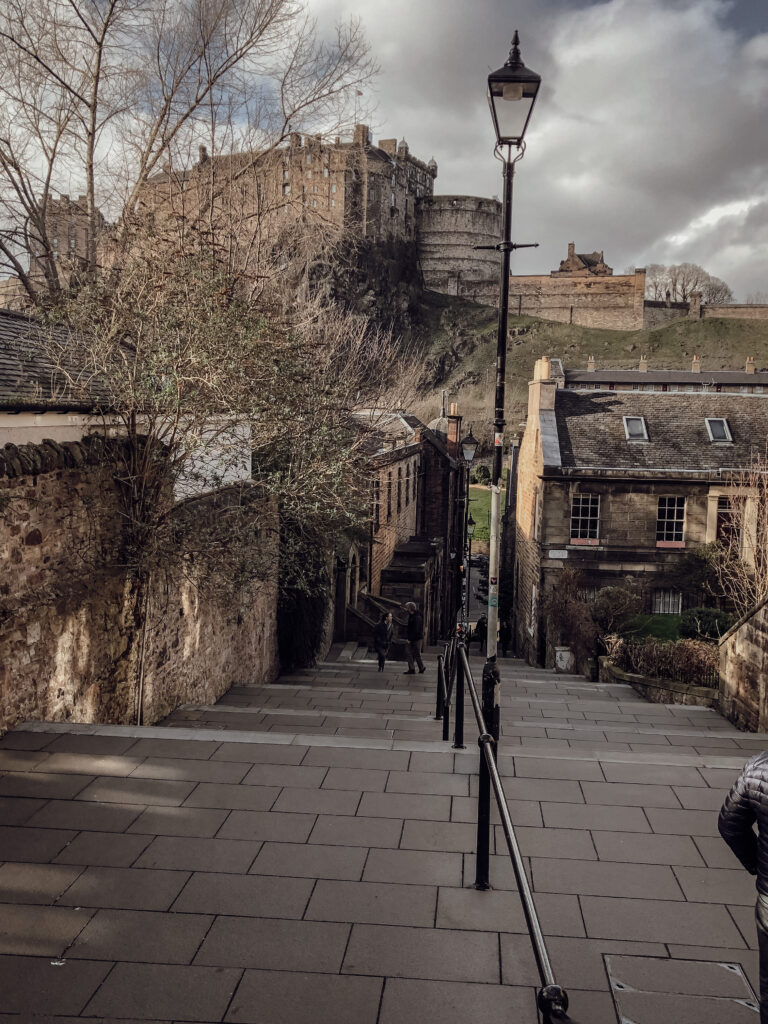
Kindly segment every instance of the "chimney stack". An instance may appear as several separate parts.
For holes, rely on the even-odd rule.
[[[699,373],[701,372],[701,357],[698,355],[694,355],[692,359],[692,363],[691,368],[692,372]]]
[[[647,372],[648,368],[648,361],[647,356],[644,354],[640,356],[638,368],[639,372]]]
[[[447,440],[450,453],[456,458],[460,453],[460,441],[462,417],[459,415],[457,403],[454,402],[450,404],[448,417]]]
[[[751,356],[746,358],[745,372],[748,374],[755,374],[755,358]]]
[[[588,360],[587,367],[587,371],[591,372],[595,372],[596,367],[595,363],[595,359],[593,355],[589,355]]]

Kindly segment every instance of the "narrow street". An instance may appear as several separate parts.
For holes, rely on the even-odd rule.
[[[331,661],[268,686],[231,689],[215,707],[185,706],[159,726],[144,728],[28,723],[0,739],[0,1020],[72,1024],[73,1020],[281,1024],[459,1024],[484,1019],[535,1024],[538,978],[503,836],[496,825],[489,893],[473,889],[478,751],[471,707],[467,700],[465,750],[453,751],[434,720],[435,652],[429,654],[425,676],[404,676],[402,663],[390,663],[381,675],[372,661],[351,659],[352,650],[334,650]],[[740,733],[712,710],[648,704],[625,686],[592,683],[504,659],[500,768],[557,980],[569,991],[572,1019],[580,1024],[756,1024],[757,955],[753,913],[754,885],[716,834],[717,810],[741,766],[768,738]],[[483,662],[472,656],[478,680]]]

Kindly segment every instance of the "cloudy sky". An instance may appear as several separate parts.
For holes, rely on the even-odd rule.
[[[565,257],[568,241],[575,241],[577,251],[602,250],[615,272],[650,263],[694,262],[730,283],[738,302],[755,292],[768,293],[768,2],[762,0],[388,0],[308,0],[321,23],[348,14],[360,14],[382,70],[377,82],[365,98],[375,103],[374,138],[405,137],[414,155],[439,162],[436,192],[487,196],[501,193],[500,165],[492,158],[493,134],[485,96],[485,76],[505,62],[513,29],[520,30],[522,58],[544,81],[527,135],[528,148],[516,176],[512,237],[518,242],[540,242],[540,248],[513,253],[513,273],[549,272]]]

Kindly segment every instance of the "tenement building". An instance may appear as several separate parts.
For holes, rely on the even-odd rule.
[[[735,473],[748,468],[756,450],[763,452],[768,438],[768,403],[760,396],[768,375],[736,370],[705,388],[689,381],[690,371],[669,371],[650,388],[649,370],[605,371],[607,379],[595,381],[596,370],[572,374],[544,358],[537,361],[529,392],[528,415],[520,449],[517,482],[514,582],[514,624],[518,652],[531,663],[552,664],[553,654],[547,611],[547,596],[566,567],[576,571],[586,592],[630,582],[644,594],[646,610],[657,614],[678,613],[694,601],[683,564],[686,553],[720,537],[730,526]]]

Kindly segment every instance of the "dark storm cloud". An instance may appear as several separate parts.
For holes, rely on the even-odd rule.
[[[521,30],[523,60],[541,74],[544,82],[529,131],[527,156],[517,167],[514,215],[516,240],[541,242],[541,248],[516,254],[516,272],[545,272],[557,266],[570,240],[582,251],[604,249],[607,261],[617,269],[652,262],[693,261],[729,282],[739,297],[768,287],[768,253],[760,213],[768,199],[768,133],[765,129],[768,88],[768,5],[756,0],[602,0],[592,3],[561,0],[423,0],[417,5],[407,0],[310,0],[322,19],[345,13],[360,13],[383,70],[376,89],[378,137],[405,137],[415,155],[438,161],[437,192],[491,195],[500,192],[500,167],[492,157],[493,139],[485,95],[486,73],[504,62],[514,28]]]

